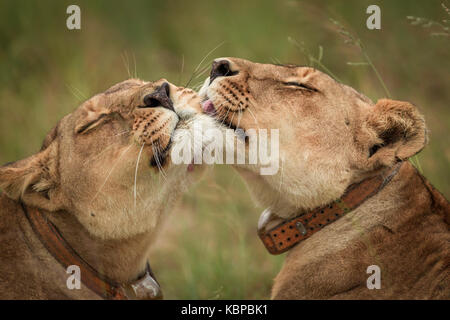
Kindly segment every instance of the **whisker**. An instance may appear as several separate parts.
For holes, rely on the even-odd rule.
[[[281,189],[283,181],[284,173],[284,168],[282,160],[281,162],[281,177],[279,186],[278,190],[279,196],[280,199],[281,197]]]
[[[160,161],[159,163],[158,151],[153,142],[152,140],[152,146],[153,156],[157,165],[158,169],[165,180],[166,176],[164,170],[163,171]]]
[[[141,148],[139,153],[138,156],[136,164],[135,174],[134,183],[134,207],[136,208],[137,190],[137,175],[139,163],[142,152],[145,145],[145,143],[144,143]]]
[[[199,70],[199,72],[195,77],[194,79],[196,79],[203,75],[204,73],[210,69],[210,65],[205,66],[200,72]]]
[[[91,202],[94,201],[105,185],[112,173],[116,166],[119,162],[119,161],[130,149],[133,145],[128,146],[126,149],[119,157],[115,162],[112,167],[105,180],[97,192],[92,199]]]
[[[249,106],[247,109],[248,112],[249,110],[249,112],[252,116],[254,119],[256,125],[258,122],[255,116],[251,110]]]
[[[104,153],[113,147],[115,146],[112,144],[110,144],[110,145],[104,148],[101,152],[90,159],[88,159],[84,162],[84,166],[85,165],[97,159],[98,158]]]
[[[75,88],[74,88],[71,86],[67,84],[66,85],[66,86],[75,97],[81,102],[87,99],[83,99],[83,97],[79,95],[79,94],[75,92]]]
[[[238,121],[236,127],[239,128],[240,122],[242,118],[242,112],[239,108],[238,110]]]
[[[127,66],[128,70],[128,75],[131,79],[132,75],[130,65],[130,60],[128,54],[128,53],[129,52],[125,51],[126,58],[128,67]]]
[[[188,86],[192,80],[192,79],[195,75],[198,70],[201,66],[202,64],[210,54],[211,54],[217,49],[225,43],[225,41],[224,41],[221,43],[205,55],[203,59],[200,62],[192,74],[189,80],[185,86],[185,87],[189,87]]]
[[[159,156],[157,159],[157,164],[159,164],[159,167],[163,176],[165,180],[167,179],[167,175],[165,171],[162,166],[162,165],[159,161]],[[159,152],[161,151],[159,145],[157,145],[157,151]]]
[[[178,77],[178,81],[177,84],[180,84],[181,82],[181,78],[184,71],[184,54],[182,54],[182,58],[181,69]]]
[[[221,125],[224,125],[224,123],[226,120],[229,114],[230,110],[231,109],[227,108],[227,111],[221,122]],[[230,125],[232,121],[231,119],[230,123]]]
[[[118,136],[123,135],[130,132],[131,130],[132,129],[128,130],[127,130],[111,136],[106,137],[109,138],[110,138]]]
[[[130,70],[129,65],[128,55],[126,54],[126,50],[125,52],[121,54],[121,57],[123,61],[124,65],[125,69],[126,67],[127,73],[129,78],[131,78]],[[125,57],[126,55],[126,59],[125,61]]]
[[[133,52],[134,68],[134,78],[138,78],[137,69],[137,64],[134,52]]]
[[[89,159],[88,159],[84,162],[84,166],[85,165],[95,160],[100,157],[103,153],[107,151],[113,147],[114,147],[114,144],[111,144],[106,147],[99,153],[93,157]],[[132,130],[127,130],[129,131],[121,132],[121,133],[106,137],[109,138],[110,138],[118,136],[124,135],[130,132]]]
[[[72,85],[71,87],[78,92],[79,96],[80,96],[85,100],[89,99],[88,98],[83,92],[74,86]]]
[[[232,124],[234,117],[236,113],[237,112],[233,112],[232,116],[230,120],[230,124]]]
[[[194,91],[198,92],[203,85],[204,81],[202,81],[196,84],[191,87]]]
[[[166,132],[161,131],[157,132],[162,135],[164,135],[171,138],[172,137],[171,134],[166,133]],[[155,141],[157,139],[156,137]]]
[[[274,65],[275,64],[281,64],[280,60],[274,57],[272,57],[270,58]]]

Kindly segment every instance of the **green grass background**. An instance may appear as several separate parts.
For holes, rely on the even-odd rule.
[[[0,164],[23,158],[38,150],[46,132],[63,116],[73,110],[85,99],[128,77],[129,72],[145,80],[154,80],[164,77],[179,85],[185,85],[200,62],[208,52],[223,42],[200,66],[207,67],[213,57],[236,56],[260,62],[309,63],[298,48],[288,41],[288,37],[295,39],[316,56],[319,46],[323,47],[323,64],[343,81],[375,100],[385,95],[371,68],[348,66],[347,61],[359,62],[363,59],[356,47],[345,44],[329,18],[338,20],[363,41],[368,53],[395,99],[411,101],[425,114],[430,131],[430,143],[419,156],[424,173],[448,198],[450,194],[450,156],[449,133],[450,122],[449,49],[450,37],[430,37],[432,30],[410,25],[405,17],[410,15],[427,17],[437,21],[450,18],[441,7],[441,1],[246,1],[239,0],[217,1],[47,1],[1,0],[0,5]],[[269,298],[273,279],[282,265],[283,256],[270,256],[259,242],[255,232],[258,216],[262,209],[254,206],[241,180],[230,167],[217,166],[196,186],[185,195],[162,230],[152,252],[152,265],[164,290],[166,298],[239,299]],[[66,29],[66,7],[75,3],[81,7],[82,28],[79,32]],[[381,7],[382,29],[371,31],[366,28],[366,7],[376,3]],[[199,85],[207,73],[193,78],[191,86]]]

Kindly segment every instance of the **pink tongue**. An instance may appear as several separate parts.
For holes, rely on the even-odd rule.
[[[215,109],[213,104],[211,100],[206,100],[202,105],[202,109],[204,113],[212,115],[213,114],[214,114],[216,110]]]

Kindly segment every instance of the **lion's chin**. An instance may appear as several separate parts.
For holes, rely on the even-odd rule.
[[[212,129],[219,130],[219,126],[213,118],[202,113],[196,113],[186,118],[180,119],[179,123],[173,132],[171,141],[173,142],[171,147],[170,154],[172,165],[186,167],[187,172],[200,171],[206,165],[203,161],[203,153],[206,147],[210,145],[212,137],[207,134]]]

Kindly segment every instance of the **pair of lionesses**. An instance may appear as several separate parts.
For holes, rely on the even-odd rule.
[[[401,101],[381,100],[375,104],[365,96],[313,68],[290,65],[259,64],[236,58],[221,58],[214,60],[210,75],[199,92],[176,86],[165,80],[147,82],[136,79],[126,80],[87,100],[73,112],[61,119],[45,138],[41,151],[27,158],[0,168],[0,186],[5,194],[1,200],[37,209],[55,226],[68,245],[94,269],[118,283],[126,283],[135,278],[147,267],[149,245],[162,220],[170,211],[174,202],[196,179],[201,169],[191,164],[174,165],[170,158],[170,151],[184,141],[181,129],[209,128],[258,129],[279,129],[280,169],[273,175],[261,176],[258,164],[234,165],[261,206],[270,207],[270,212],[263,215],[259,230],[269,229],[303,212],[324,206],[341,197],[350,185],[390,168],[400,160],[404,160],[420,151],[426,143],[426,129],[423,119],[414,106]],[[15,280],[13,287],[39,286],[52,280],[50,271],[31,284]],[[54,284],[71,297],[89,297],[87,291],[80,295],[66,292],[65,284]],[[35,268],[55,268],[51,265],[41,266],[36,262]],[[9,262],[6,256],[1,262],[3,266]],[[43,292],[38,298],[50,297]],[[302,224],[301,232],[308,232]],[[39,255],[48,255],[44,250]]]

